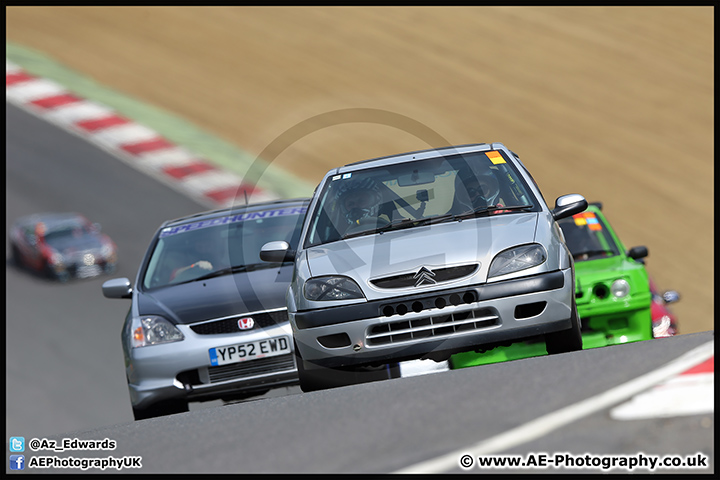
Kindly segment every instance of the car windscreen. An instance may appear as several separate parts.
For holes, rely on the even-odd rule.
[[[522,211],[537,211],[541,208],[524,179],[502,151],[489,151],[397,163],[340,174],[327,178],[319,192],[313,212],[309,215],[310,223],[304,247],[316,246],[354,236],[417,226],[438,221],[452,221],[470,213],[512,214]]]
[[[306,207],[298,207],[259,212],[242,213],[165,228],[159,232],[141,282],[144,288],[149,289],[190,281],[215,273],[222,274],[255,269],[278,267],[278,265],[262,261],[259,256],[260,248],[267,242],[280,240],[288,242],[293,248],[297,247]]]
[[[576,261],[583,261],[619,255],[620,249],[607,227],[603,219],[591,211],[587,211],[559,220],[558,223],[562,230],[568,248]]]
[[[74,223],[65,223],[45,232],[44,235],[44,241],[49,245],[53,247],[63,247],[67,245],[81,240],[86,237],[96,235],[96,233],[91,226],[80,222]]]

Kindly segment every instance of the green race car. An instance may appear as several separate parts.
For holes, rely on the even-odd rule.
[[[641,259],[649,255],[646,246],[636,246],[627,251],[602,213],[602,203],[593,203],[583,212],[558,221],[569,249],[575,260],[575,295],[578,312],[582,323],[583,348],[587,349],[645,340],[653,338],[651,311],[652,296],[648,274]],[[453,369],[536,356],[546,355],[545,345],[541,336],[507,345],[502,345],[483,352],[466,352],[453,355],[449,363]]]

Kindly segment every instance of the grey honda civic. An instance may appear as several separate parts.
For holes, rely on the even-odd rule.
[[[128,387],[135,420],[188,411],[188,402],[221,399],[228,401],[264,394],[271,388],[297,384],[298,378],[293,352],[292,334],[288,321],[285,296],[293,269],[293,261],[265,262],[259,258],[260,247],[268,241],[283,241],[296,246],[308,202],[307,198],[268,202],[203,212],[163,223],[155,234],[139,269],[134,286],[128,278],[118,278],[106,281],[101,288],[105,297],[131,299],[131,305],[122,330],[122,339]]]

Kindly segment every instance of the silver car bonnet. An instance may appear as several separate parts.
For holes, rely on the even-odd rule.
[[[511,247],[535,241],[538,213],[517,213],[442,223],[358,237],[310,248],[306,251],[309,273],[314,277],[329,275],[342,275],[352,278],[360,285],[368,301],[402,293],[398,290],[380,289],[371,284],[370,280],[396,275],[417,272],[422,266],[431,269],[479,263],[480,267],[476,274],[441,284],[451,286],[467,283],[481,283],[486,281],[490,263],[497,253]],[[441,285],[430,285],[425,287],[412,287],[413,292],[435,289]]]

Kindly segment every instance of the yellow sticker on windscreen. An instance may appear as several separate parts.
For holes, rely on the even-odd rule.
[[[497,165],[498,164],[506,163],[504,159],[498,151],[489,151],[491,152],[486,152],[486,156],[490,159],[492,163]]]

